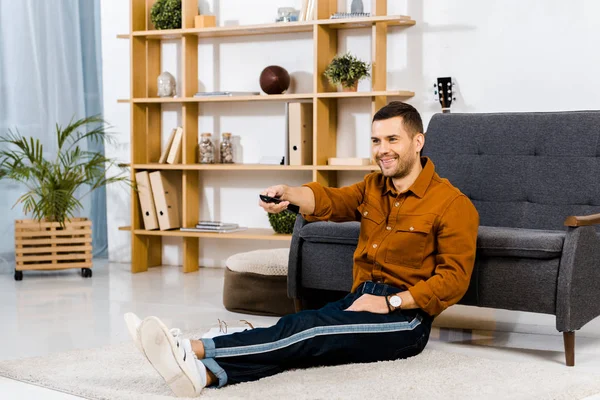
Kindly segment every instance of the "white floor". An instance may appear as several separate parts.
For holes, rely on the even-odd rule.
[[[76,270],[53,272],[25,272],[23,281],[14,281],[13,272],[4,265],[0,271],[0,314],[2,318],[2,340],[0,344],[0,360],[39,356],[75,349],[82,349],[120,343],[129,339],[122,317],[125,312],[132,311],[141,316],[159,315],[169,326],[189,330],[210,324],[218,325],[218,319],[229,321],[247,319],[259,325],[273,324],[278,318],[253,316],[228,312],[222,304],[223,269],[201,269],[198,273],[183,274],[180,267],[159,267],[140,274],[130,274],[128,264],[110,264],[100,261],[95,263],[92,279],[83,279]],[[564,364],[562,335],[553,328],[554,317],[543,315],[454,306],[437,319],[428,347],[474,355],[511,360],[525,360]],[[600,372],[600,317],[587,325],[576,335],[576,368]],[[73,396],[0,377],[0,391],[2,398],[21,399],[80,399]],[[600,395],[587,398],[600,400]]]

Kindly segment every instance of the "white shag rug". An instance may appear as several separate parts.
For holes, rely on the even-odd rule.
[[[200,398],[211,399],[303,400],[330,399],[394,399],[407,398],[412,400],[427,399],[580,399],[600,392],[600,375],[549,363],[531,363],[500,361],[426,349],[421,355],[404,360],[293,370],[257,381],[228,386],[220,389],[205,389]],[[131,343],[94,349],[76,350],[49,356],[0,362],[0,375],[90,399],[130,400],[171,399],[175,398],[162,379]]]

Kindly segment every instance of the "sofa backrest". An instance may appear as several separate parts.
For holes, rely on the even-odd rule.
[[[567,216],[600,213],[600,111],[567,112],[454,114],[435,114],[427,127],[425,147],[422,154],[431,158],[439,175],[448,180],[470,198],[480,214],[480,225],[543,229],[564,229],[564,221]]]

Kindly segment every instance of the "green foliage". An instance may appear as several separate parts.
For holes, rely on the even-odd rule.
[[[369,70],[371,65],[359,59],[350,53],[347,53],[341,56],[336,56],[327,67],[324,74],[328,79],[331,84],[336,85],[340,84],[345,87],[352,87],[356,83],[362,79],[370,76]]]
[[[151,7],[151,20],[156,28],[157,29],[180,29],[182,25],[182,11],[181,0],[159,0]]]
[[[268,213],[269,222],[276,233],[287,234],[291,234],[296,220],[296,214],[286,210],[282,212],[277,214]]]
[[[34,219],[39,221],[58,222],[64,226],[64,222],[74,216],[75,212],[82,208],[81,198],[102,186],[119,181],[129,182],[128,178],[122,176],[106,177],[106,170],[116,164],[99,153],[82,150],[79,146],[80,142],[90,140],[98,142],[108,139],[103,120],[99,117],[93,116],[69,123],[64,129],[56,124],[56,137],[58,146],[56,158],[50,161],[44,157],[44,149],[39,139],[23,137],[20,133],[9,131],[7,135],[0,138],[0,144],[9,146],[0,150],[0,179],[8,179],[24,184],[28,191],[18,199],[14,206],[22,202],[24,214],[32,214]],[[90,189],[78,198],[74,197],[81,186]],[[93,125],[88,130],[86,125]],[[85,128],[81,133],[79,128]]]

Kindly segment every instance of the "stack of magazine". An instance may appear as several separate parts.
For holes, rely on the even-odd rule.
[[[180,228],[181,231],[196,232],[226,233],[241,231],[247,229],[247,227],[241,227],[235,223],[227,223],[219,221],[199,221],[195,227],[185,228]]]

